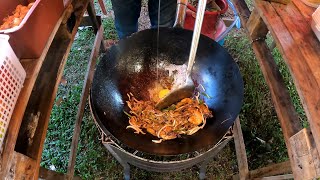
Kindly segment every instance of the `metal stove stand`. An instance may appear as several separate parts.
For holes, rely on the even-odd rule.
[[[117,160],[124,168],[124,180],[130,180],[130,164],[137,167],[148,171],[161,172],[168,172],[177,171],[188,168],[193,166],[198,165],[199,169],[199,179],[205,179],[206,173],[206,168],[208,163],[214,156],[220,152],[233,137],[231,130],[229,130],[227,134],[214,146],[208,150],[204,152],[194,152],[192,157],[187,158],[182,160],[174,161],[159,161],[148,159],[144,157],[140,157],[138,150],[132,153],[126,150],[116,143],[112,138],[102,134],[102,140],[103,144],[107,149]]]

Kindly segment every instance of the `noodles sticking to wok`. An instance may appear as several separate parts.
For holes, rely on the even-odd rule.
[[[134,98],[132,93],[128,94],[129,99],[127,102],[127,104],[130,109],[130,113],[126,113],[129,117],[129,126],[127,126],[127,129],[131,128],[138,134],[144,134],[147,132],[159,138],[159,140],[153,140],[154,143],[160,143],[164,140],[168,140],[177,138],[184,134],[185,135],[192,135],[205,126],[207,118],[212,117],[212,112],[208,109],[207,105],[197,98],[199,97],[191,98],[186,98],[175,104],[161,111],[156,109],[154,101],[141,101]]]

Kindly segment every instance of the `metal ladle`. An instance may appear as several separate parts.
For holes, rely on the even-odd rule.
[[[162,99],[156,104],[156,108],[160,110],[180,101],[185,98],[191,97],[193,95],[195,87],[193,82],[191,78],[191,73],[192,69],[195,59],[198,46],[199,39],[201,32],[202,24],[204,16],[207,0],[199,0],[198,5],[195,23],[194,29],[191,46],[188,62],[186,77],[185,83],[176,89],[170,92]],[[179,2],[178,0],[178,4],[179,6]]]

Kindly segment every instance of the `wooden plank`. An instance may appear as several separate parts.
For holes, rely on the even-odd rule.
[[[320,159],[319,152],[317,151],[313,137],[309,129],[304,128],[303,130],[302,130],[298,133],[290,138],[290,143],[292,150],[293,154],[293,158],[297,165],[294,170],[299,176],[295,178],[298,179],[314,179],[318,177],[320,177]]]
[[[40,167],[39,172],[39,180],[65,180],[66,177],[65,174],[60,173],[46,169],[47,168]]]
[[[301,98],[307,116],[309,121],[310,126],[316,141],[318,151],[320,151],[320,44],[318,40],[315,36],[310,26],[310,18],[305,19],[306,15],[301,14],[307,12],[310,17],[314,9],[301,4],[301,3],[294,1],[296,5],[289,6],[285,9],[277,5],[272,5],[281,18],[283,22],[288,29],[293,39],[298,46],[300,51],[306,62],[311,71],[305,72],[304,73],[312,74],[317,82],[317,89],[308,89],[308,93],[305,93],[305,98]],[[287,20],[288,18],[295,19],[294,21]],[[299,93],[303,96],[304,91]]]
[[[39,124],[39,128],[37,128],[37,133],[39,138],[34,139],[35,143],[28,149],[28,154],[36,156],[37,164],[37,169],[41,168],[40,167],[41,157],[44,142],[46,135],[46,133],[51,112],[58,88],[63,74],[63,70],[71,48],[73,42],[82,18],[88,4],[88,0],[74,0],[72,4],[75,9],[76,18],[76,22],[72,32],[71,38],[67,47],[64,50],[61,46],[61,43],[57,41],[57,49],[61,50],[62,54],[63,54],[61,63],[56,63],[58,66],[58,71],[55,77],[50,81],[45,83],[48,84],[43,86],[45,90],[49,85],[54,84],[52,81],[56,82],[55,84],[51,95],[48,92],[48,101],[43,98],[38,99],[45,104],[38,106],[40,112],[43,112],[44,116],[43,117],[43,124]],[[48,61],[57,61],[54,51],[52,55],[48,55]],[[36,170],[35,179],[37,179],[40,172]],[[53,67],[51,66],[47,66],[46,71]],[[35,110],[32,105],[31,113]],[[42,90],[41,90],[37,92],[47,92]],[[75,8],[80,7],[82,8]]]
[[[283,55],[283,57],[290,71],[295,84],[303,106],[309,121],[312,132],[313,132],[318,151],[320,150],[320,90],[319,86],[320,78],[320,65],[319,67],[320,59],[319,42],[316,43],[312,38],[312,35],[315,39],[315,36],[310,34],[310,27],[296,27],[299,26],[304,26],[305,23],[299,21],[305,21],[301,17],[292,3],[288,5],[284,8],[289,10],[288,15],[286,15],[278,4],[276,5],[268,3],[263,1],[255,0],[255,5],[264,21],[267,25],[275,40],[276,40],[277,46]],[[294,23],[288,22],[287,18],[293,19],[300,22]],[[286,26],[297,25],[290,28],[290,32]],[[277,16],[280,12],[284,17]],[[309,41],[310,45],[306,45]],[[299,37],[292,37],[296,35]],[[273,8],[276,7],[277,11]],[[308,48],[311,48],[308,52]]]
[[[264,0],[266,1],[279,3],[283,4],[287,4],[291,2],[291,0]]]
[[[63,71],[64,66],[71,48],[72,43],[76,33],[82,17],[86,9],[89,0],[75,0],[72,4],[74,8],[74,13],[76,16],[76,20],[71,35],[65,35],[68,31],[67,24],[62,24],[59,30],[59,33],[54,40],[47,55],[45,62],[42,67],[38,77],[37,81],[30,99],[28,103],[28,106],[24,116],[24,121],[26,121],[26,124],[30,123],[30,118],[35,114],[39,114],[39,118],[38,122],[35,127],[36,129],[33,137],[30,144],[30,141],[24,142],[23,138],[19,143],[21,145],[16,147],[18,151],[22,152],[35,159],[37,164],[34,176],[37,180],[39,171],[38,171],[40,164],[42,151],[49,119],[50,117],[51,111],[53,104]],[[20,136],[23,137],[23,134]]]
[[[94,29],[94,31],[96,34],[101,25],[101,19],[100,21],[98,17],[97,19],[96,13],[93,2],[91,0],[89,4],[88,3],[87,11],[89,15],[90,20],[91,19],[92,26]],[[106,45],[104,41],[101,41],[101,45],[100,47],[102,52],[106,52]]]
[[[249,38],[250,36],[252,40],[256,40],[260,38],[265,38],[265,37],[269,30],[268,30],[260,16],[256,9],[254,9],[251,14],[246,24],[246,27],[249,34]]]
[[[44,49],[42,54],[39,59],[24,59],[20,60],[27,73],[27,76],[25,80],[24,85],[20,93],[11,118],[6,135],[3,146],[3,151],[1,155],[0,166],[0,177],[4,177],[7,173],[9,169],[8,165],[12,158],[13,153],[23,116],[30,96],[38,74],[47,53],[56,33],[57,32],[62,20],[65,15],[65,12],[57,22],[52,32]]]
[[[286,174],[284,175],[271,176],[260,178],[256,178],[253,180],[281,180],[292,179],[295,177],[291,174]]]
[[[247,159],[246,151],[244,143],[243,136],[240,123],[240,119],[238,118],[237,118],[234,124],[233,130],[236,153],[238,164],[239,172],[239,176],[240,180],[243,180],[248,179],[249,175],[249,170],[248,166]]]
[[[250,174],[250,179],[252,179],[260,177],[273,176],[281,174],[291,173],[292,172],[291,167],[290,161],[285,161],[285,162],[274,164],[261,168],[254,170],[250,171],[249,176]]]
[[[39,121],[40,115],[43,116],[37,111],[36,111],[29,116],[25,115],[20,130],[18,138],[16,145],[16,150],[17,148],[19,152],[26,153],[27,150],[29,146],[32,146],[33,142],[33,137],[37,128]],[[61,24],[56,36],[51,45],[44,61],[41,68],[39,73],[36,75],[41,77],[40,81],[38,77],[37,80],[33,89],[33,92],[30,97],[30,101],[32,102],[33,99],[38,98],[38,99],[43,98],[38,94],[40,93],[37,94],[39,88],[39,84],[41,80],[41,78],[48,78],[48,75],[51,71],[51,69],[48,70],[47,73],[44,73],[44,67],[48,66],[51,67],[55,67],[51,64],[48,65],[48,63],[53,63],[57,60],[49,60],[48,62],[48,56],[52,55],[53,54],[62,54],[55,50],[57,46],[59,47],[64,45],[61,44],[66,44],[69,36],[64,35],[62,36],[62,32],[65,33],[68,31],[63,31],[61,30],[66,28],[65,24]],[[25,114],[29,114],[27,113],[30,112],[30,108],[31,104],[29,101]],[[29,154],[27,154],[31,157],[35,158],[35,157]],[[71,13],[71,11],[67,16],[69,17]],[[41,92],[40,95],[46,95]],[[65,51],[65,49],[62,50]]]
[[[243,0],[232,0],[233,3],[237,10],[239,14],[239,16],[241,20],[241,25],[242,23],[243,27],[245,27],[250,15],[251,14],[249,9],[245,1]]]
[[[275,4],[277,3],[272,3],[272,5],[286,27],[290,33],[293,40],[295,44],[300,45],[296,47],[298,47],[300,51],[303,56],[306,63],[310,68],[311,72],[314,76],[319,86],[320,83],[320,44],[318,40],[315,36],[312,30],[310,25],[310,21],[306,21],[300,11],[293,4],[289,5],[284,8],[283,5]]]
[[[90,0],[90,1],[87,7],[87,11],[89,15],[89,16],[91,19],[95,33],[97,33],[98,30],[101,24],[101,23],[97,21],[96,14],[94,7],[94,5],[92,1]]]
[[[99,4],[104,15],[107,15],[107,13],[103,0],[98,0]]]
[[[42,127],[46,124],[45,117],[47,112],[45,111],[50,111],[49,114],[50,115],[51,109],[50,102],[55,99],[51,95],[56,84],[60,84],[56,80],[59,69],[60,64],[64,56],[66,50],[71,41],[69,38],[65,39],[65,38],[56,37],[53,42],[50,48],[47,56],[40,71],[32,93],[24,116],[21,128],[19,134],[16,146],[16,150],[29,156],[36,159],[39,151],[42,151],[39,148],[43,131]],[[41,96],[38,95],[41,94]]]
[[[74,128],[72,141],[70,150],[71,149],[68,166],[68,170],[67,173],[68,179],[72,179],[74,175],[74,168],[76,160],[77,149],[78,145],[78,140],[80,136],[81,126],[81,124],[85,107],[89,93],[89,89],[91,86],[93,78],[94,72],[94,70],[99,53],[100,46],[103,39],[103,28],[101,25],[96,35],[92,51],[91,52],[90,58],[87,69],[87,72],[85,76],[85,79],[82,91],[81,99],[79,105]]]
[[[288,142],[290,137],[298,132],[302,129],[298,116],[293,105],[289,94],[282,77],[276,64],[273,58],[271,53],[266,44],[263,40],[259,40],[252,43],[252,47],[255,53],[265,79],[269,87],[271,94],[272,100],[276,110],[280,123],[286,144],[288,149],[288,154],[290,158],[292,155],[291,150]],[[247,12],[248,8],[243,5],[245,1],[241,0],[237,3],[241,5],[239,6],[236,5],[237,10],[241,13]],[[246,18],[242,18],[242,23],[246,25],[247,21]],[[295,164],[291,164],[292,168]],[[293,163],[292,159],[289,160]]]
[[[51,170],[45,169],[47,168],[40,167],[39,178],[39,180],[64,180],[68,177],[67,176],[66,174],[59,173]],[[77,176],[76,176],[71,179],[75,180],[81,180],[81,178]]]
[[[315,10],[315,8],[308,6],[303,2],[300,0],[292,0],[292,3],[298,8],[300,12],[304,17],[306,21],[310,22],[312,17],[311,14],[312,16],[312,14]]]
[[[36,166],[36,162],[35,160],[17,152],[13,152],[12,157],[12,159],[9,166],[10,166],[10,170],[9,172],[4,179],[8,180],[19,179],[29,180],[33,179],[34,171]]]
[[[251,44],[256,55],[256,57],[260,65],[262,72],[270,90],[271,95],[274,106],[281,126],[288,152],[288,156],[291,157],[292,155],[291,149],[288,142],[290,137],[295,134],[302,129],[299,118],[292,103],[291,98],[285,85],[283,79],[275,62],[270,51],[269,50],[265,41],[256,41]],[[292,168],[295,165],[290,157],[291,164]]]
[[[256,41],[251,44],[256,55],[256,57],[260,65],[262,72],[270,90],[271,95],[273,103],[279,119],[282,130],[287,146],[288,147],[288,139],[293,135],[300,131],[302,128],[299,118],[292,103],[290,96],[286,87],[284,81],[272,56],[272,55],[264,41]],[[290,148],[287,149],[290,153]]]

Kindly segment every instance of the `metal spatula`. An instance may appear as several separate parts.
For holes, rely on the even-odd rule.
[[[176,89],[172,91],[162,99],[156,104],[156,108],[160,110],[180,101],[185,98],[190,97],[192,96],[195,88],[194,84],[191,78],[191,74],[192,68],[194,63],[198,45],[204,15],[205,11],[206,5],[207,0],[199,0],[198,5],[196,19],[194,29],[191,46],[188,62],[186,77],[185,83]]]

